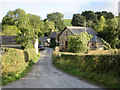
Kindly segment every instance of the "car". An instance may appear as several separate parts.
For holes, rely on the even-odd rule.
[[[41,45],[41,43],[38,47],[39,50],[44,50],[45,49],[44,45]]]

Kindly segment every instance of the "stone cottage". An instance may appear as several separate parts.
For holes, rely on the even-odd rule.
[[[71,35],[74,36],[81,33],[81,32],[85,32],[86,30],[87,33],[92,35],[93,36],[89,42],[88,45],[89,46],[91,50],[100,49],[102,49],[102,42],[101,38],[97,36],[98,34],[96,31],[89,27],[85,28],[86,27],[80,27],[70,26],[66,26],[64,29],[64,31],[63,29],[59,35],[59,44],[60,50],[66,49],[68,45],[67,37]]]

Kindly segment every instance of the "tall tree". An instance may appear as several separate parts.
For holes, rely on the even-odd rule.
[[[101,12],[95,12],[96,16],[97,14],[97,18],[99,21],[102,15],[103,17],[103,13]],[[105,16],[104,15],[104,17],[105,17]]]
[[[97,15],[98,20],[100,20],[100,17],[103,16],[104,16],[105,19],[111,19],[115,17],[113,13],[112,12],[102,11],[103,12],[98,12],[94,13]]]
[[[30,14],[26,15],[28,16],[29,22],[28,23],[31,28],[35,33],[36,34],[39,36],[41,36],[43,33],[44,24],[42,20],[41,22],[41,17],[36,15]]]
[[[64,15],[62,13],[56,12],[57,13],[53,13],[47,14],[47,18],[49,21],[53,21],[55,25],[55,28],[59,30],[59,31],[63,30],[64,27],[63,20]]]
[[[3,18],[2,23],[2,25],[6,25],[4,24],[10,25],[14,25],[20,28],[25,26],[25,24],[28,20],[27,16],[24,10],[17,8],[19,9],[17,9],[14,11],[8,11],[7,15]]]
[[[55,30],[54,23],[54,22],[46,20],[44,24],[44,27],[45,31],[44,34],[45,32],[48,36],[50,34],[52,30]]]
[[[94,22],[95,24],[97,22],[97,18],[96,14],[92,11],[83,11],[81,15],[85,17],[87,21],[89,20]]]
[[[6,15],[5,16],[4,18],[3,16],[2,22],[2,26],[5,25],[13,25],[14,23],[15,18],[14,11],[10,11],[12,10],[8,11]]]
[[[25,27],[28,22],[28,20],[26,12],[23,10],[18,8],[18,9],[15,10],[14,13],[15,16],[14,23],[19,29],[24,28],[25,28]]]
[[[85,17],[79,14],[74,14],[72,19],[71,24],[74,26],[84,26],[86,20]]]
[[[26,14],[24,10],[17,8],[19,9],[17,9],[13,11],[8,11],[8,12],[4,18],[3,18],[2,22],[2,26],[7,25],[12,25],[16,26],[20,31],[22,28],[26,28],[25,27],[28,22],[27,14]]]
[[[97,26],[97,31],[103,31],[103,29],[106,25],[106,21],[103,15],[102,17],[101,15],[100,20]]]
[[[103,28],[105,29],[99,33],[100,37],[101,37],[106,41],[109,43],[110,43],[111,47],[114,48],[120,48],[120,44],[119,33],[118,24],[119,26],[118,22],[118,18],[114,18],[107,21],[107,27]]]

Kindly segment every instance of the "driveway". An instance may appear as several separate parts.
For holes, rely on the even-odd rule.
[[[40,57],[39,61],[35,64],[30,72],[24,77],[19,80],[18,80],[7,85],[3,86],[3,88],[99,88],[98,86],[94,85],[78,79],[78,78],[67,74],[55,68],[52,64],[52,54],[53,50],[49,48],[44,49],[46,50],[40,51]]]

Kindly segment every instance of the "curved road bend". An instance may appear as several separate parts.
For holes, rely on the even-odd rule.
[[[93,85],[84,81],[80,80],[76,77],[74,77],[63,72],[55,68],[52,64],[52,54],[53,50],[49,48],[44,49],[46,50],[40,51],[40,57],[39,61],[35,64],[30,72],[24,77],[18,80],[8,84],[8,85],[3,86],[3,88],[101,88],[95,85]]]

